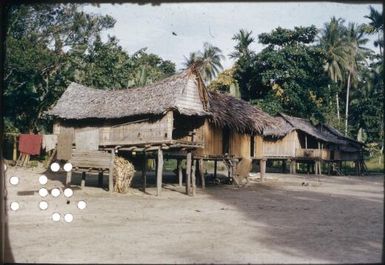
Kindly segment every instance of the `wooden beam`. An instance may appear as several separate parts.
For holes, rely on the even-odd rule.
[[[83,171],[82,174],[81,184],[81,188],[82,190],[85,186],[86,174],[87,173]]]
[[[217,160],[214,160],[214,178],[218,177],[217,176]]]
[[[187,153],[186,162],[186,194],[189,195],[190,195],[191,180],[191,176],[192,158],[192,153],[190,152]]]
[[[265,176],[266,170],[266,159],[261,159],[260,162],[260,173],[261,181],[263,181]]]
[[[305,149],[309,148],[308,147],[307,135],[305,135]]]
[[[199,173],[201,180],[201,185],[202,189],[205,189],[205,182],[204,169],[205,171],[204,164],[204,160],[201,158],[199,161]]]
[[[146,192],[146,180],[147,164],[147,159],[145,151],[143,155],[142,168],[142,172],[143,188],[143,192]]]
[[[195,159],[194,158],[193,163],[191,176],[192,188],[192,195],[195,196],[196,194],[196,168],[197,160]]]
[[[181,164],[182,160],[181,159],[177,159],[177,171],[179,182],[179,186],[182,187],[183,176],[182,171],[182,164],[181,166],[182,162]]]
[[[72,170],[70,171],[68,171],[66,177],[66,186],[69,186],[71,182],[72,176]]]
[[[115,155],[115,151],[114,148],[111,152],[111,159],[109,171],[109,192],[112,193],[113,191],[113,177],[114,165]]]
[[[100,170],[98,174],[98,186],[101,187],[103,186],[103,170]]]
[[[162,184],[163,166],[164,161],[163,160],[163,151],[161,147],[159,147],[158,150],[157,168],[157,196],[160,196],[161,194]]]

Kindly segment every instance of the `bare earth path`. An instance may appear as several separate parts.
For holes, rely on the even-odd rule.
[[[130,194],[111,194],[96,186],[96,178],[87,179],[87,187],[83,190],[76,190],[68,205],[63,196],[58,199],[48,196],[49,209],[43,212],[37,207],[41,197],[36,193],[40,185],[37,180],[42,171],[19,169],[15,174],[15,169],[9,168],[7,177],[16,174],[22,179],[17,187],[8,185],[8,204],[12,201],[18,201],[21,207],[17,212],[9,212],[8,218],[10,245],[9,260],[14,262],[63,263],[341,263],[381,262],[383,231],[383,176],[353,177],[342,177],[269,174],[263,183],[254,183],[245,188],[237,189],[229,185],[210,186],[204,191],[198,189],[197,197],[187,197],[176,184],[166,184],[160,198],[154,196],[156,188],[148,188],[149,195],[134,189]],[[74,216],[74,221],[70,223],[52,221],[49,216],[55,211],[62,213],[71,212]],[[48,188],[63,186],[64,174],[49,174]],[[76,208],[76,202],[80,199],[86,200],[89,206],[83,211]],[[75,177],[74,188],[81,181]],[[26,191],[36,191],[31,196]],[[170,173],[169,180],[175,178]]]

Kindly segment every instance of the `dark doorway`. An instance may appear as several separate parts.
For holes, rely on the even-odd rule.
[[[254,157],[255,149],[255,138],[254,136],[250,136],[250,157]]]

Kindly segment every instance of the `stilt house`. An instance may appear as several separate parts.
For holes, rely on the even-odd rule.
[[[291,164],[290,171],[295,173],[295,163],[303,161],[306,162],[314,162],[315,168],[315,173],[321,173],[321,162],[332,163],[346,161],[354,161],[357,167],[361,167],[363,160],[362,152],[363,148],[363,144],[344,136],[337,130],[328,125],[322,124],[315,126],[308,120],[301,118],[291,116],[280,113],[276,118],[275,128],[265,128],[263,136],[261,152],[266,159],[277,160],[290,160]]]
[[[189,194],[191,185],[195,193],[195,185],[194,174],[191,174],[193,160],[200,162],[204,159],[218,160],[227,158],[236,159],[244,157],[250,158],[254,156],[253,143],[255,135],[262,135],[264,127],[274,124],[274,118],[241,100],[229,96],[207,91],[201,78],[194,70],[187,70],[148,86],[121,90],[100,90],[83,86],[72,82],[48,114],[54,117],[54,134],[65,134],[71,136],[73,153],[72,157],[80,151],[85,152],[89,158],[99,151],[112,150],[112,154],[123,151],[138,152],[142,154],[144,158],[151,156],[157,156],[157,177],[158,195],[161,190],[163,163],[163,156],[179,159],[187,158],[187,190]],[[110,191],[112,187],[112,177],[110,177]]]

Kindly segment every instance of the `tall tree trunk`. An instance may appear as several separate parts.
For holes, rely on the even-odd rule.
[[[345,118],[345,136],[347,136],[348,130],[348,116],[349,100],[350,87],[351,79],[351,72],[349,71],[347,84],[346,101]]]
[[[339,96],[337,91],[336,96],[336,100],[337,114],[338,125],[340,125],[340,115],[339,100]]]

